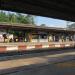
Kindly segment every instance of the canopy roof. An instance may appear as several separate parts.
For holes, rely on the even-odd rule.
[[[45,27],[39,26],[38,26],[30,24],[24,24],[12,23],[0,23],[0,28],[3,29],[7,29],[20,30],[29,30],[33,31],[31,30],[35,31],[34,30],[38,31],[38,30],[42,31],[46,31],[57,32],[72,32],[70,33],[74,32],[75,34],[75,29],[71,29],[61,28],[52,27],[48,27],[44,26]]]

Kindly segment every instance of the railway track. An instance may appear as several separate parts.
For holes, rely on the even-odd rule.
[[[71,52],[75,51],[75,48],[59,48],[57,49],[43,49],[45,50],[41,49],[38,49],[34,51],[35,50],[31,51],[25,51],[19,52],[15,52],[1,53],[0,56],[0,61],[10,60],[22,58],[36,57],[48,55],[52,54],[50,55],[54,54],[58,54],[67,52]]]
[[[52,66],[52,67],[49,68],[52,69],[53,66],[51,65],[54,65],[59,63],[63,63],[69,61],[75,60],[75,51],[74,52],[75,48],[64,48],[62,49],[52,49],[54,50],[50,49],[52,50],[48,49],[44,50],[45,51],[41,50],[41,51],[38,50],[34,52],[35,51],[31,52],[18,52],[8,53],[1,55],[3,54],[0,54],[1,58],[0,56],[0,61],[3,60],[9,60],[9,61],[2,61],[4,66],[4,63],[5,62],[5,65],[11,66],[10,65],[7,64],[11,63],[11,65],[13,64],[13,66],[10,67],[13,67],[15,64],[16,62],[18,66],[18,62],[23,64],[19,64],[20,66],[15,69],[15,68],[5,70],[0,72],[0,74],[5,75],[13,75],[21,71],[25,71],[25,74],[28,70],[28,69],[32,70],[33,68],[37,67],[35,68],[40,67],[45,67],[43,66],[48,65]],[[29,66],[27,69],[26,65],[27,67],[26,62],[28,65],[29,62],[29,65],[27,66]],[[38,63],[34,61],[36,61],[40,62]],[[35,63],[32,65],[30,64]],[[65,57],[61,57],[64,56],[65,55]],[[24,65],[24,66],[21,65],[25,64]],[[0,66],[2,65],[1,63]],[[71,51],[71,55],[70,53]],[[72,54],[73,52],[74,54]],[[9,62],[10,60],[11,62]],[[28,73],[27,75],[29,75]],[[31,62],[32,61],[34,62]],[[23,62],[25,63],[22,63]],[[31,68],[32,66],[32,69]]]
[[[67,60],[69,61],[65,61],[61,63],[61,62],[55,64],[51,64],[39,66],[28,69],[23,68],[25,69],[21,69],[17,71],[6,73],[1,75],[22,75],[20,74],[25,75],[32,75],[30,74],[35,75],[47,75],[45,74],[50,75],[72,75],[70,74],[75,75],[75,65],[74,67],[75,63],[75,60]],[[63,69],[62,67],[63,64]],[[66,65],[66,66],[65,67],[65,65]],[[68,65],[70,66],[67,66]],[[60,67],[61,67],[61,68],[60,69]]]

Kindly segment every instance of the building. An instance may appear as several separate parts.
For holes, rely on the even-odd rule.
[[[71,41],[75,41],[75,30],[68,29],[62,28],[47,27],[35,26],[36,25],[24,24],[12,24],[4,23],[0,23],[0,42],[62,42]],[[3,40],[4,41],[1,40],[2,38]]]

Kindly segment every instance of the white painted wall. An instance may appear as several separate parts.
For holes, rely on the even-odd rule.
[[[0,42],[4,42],[4,38],[2,34],[0,34]]]
[[[39,42],[48,42],[48,39],[40,39]]]
[[[11,39],[12,38],[13,40],[13,34],[9,34],[8,38]]]
[[[38,42],[38,39],[32,39],[31,43],[32,42]]]

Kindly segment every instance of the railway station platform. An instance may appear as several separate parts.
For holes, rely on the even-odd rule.
[[[5,52],[18,51],[31,51],[37,49],[51,48],[60,48],[71,47],[75,47],[75,42],[73,41],[71,42],[37,42],[39,43],[28,42],[24,43],[26,42],[19,42],[13,43],[15,42],[11,43],[0,43],[0,53],[4,53],[2,52],[6,53]]]
[[[8,74],[9,75],[11,73],[18,72],[22,70],[23,70],[27,71],[28,69],[28,71],[34,68],[37,69],[35,68],[43,66],[47,65],[51,65],[52,68],[52,64],[58,64],[56,65],[61,68],[65,66],[64,65],[61,67],[62,62],[68,61],[75,60],[75,52],[68,52],[64,53],[56,54],[43,56],[37,57],[29,58],[15,59],[17,60],[12,59],[14,60],[0,61],[0,74],[4,74],[4,75]],[[75,67],[75,64],[70,64],[70,66]],[[61,64],[58,65],[59,62]],[[39,69],[40,69],[41,68],[39,68]],[[34,71],[33,72],[34,74]],[[30,74],[29,73],[29,75],[30,75]]]

